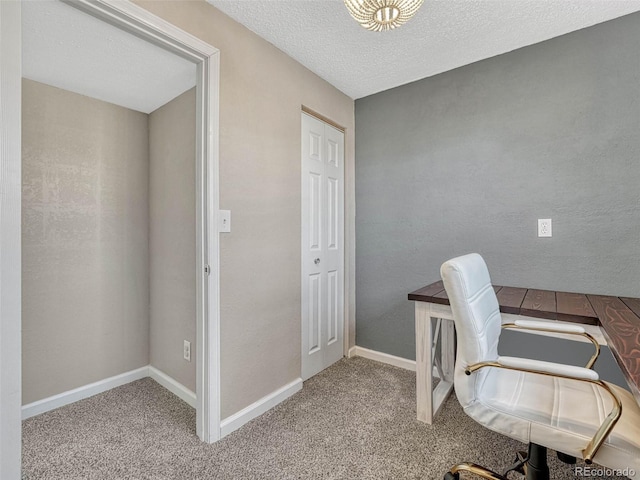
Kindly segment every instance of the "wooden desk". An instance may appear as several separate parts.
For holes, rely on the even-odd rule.
[[[500,286],[494,286],[502,315],[503,322],[507,323],[524,318],[553,322],[557,321],[579,323],[603,345],[608,345],[638,403],[640,404],[640,299],[635,298],[604,296]],[[438,281],[413,292],[408,295],[409,300],[415,301],[417,400],[417,415],[419,420],[430,424],[453,387],[453,370],[455,358],[453,317],[442,281]],[[550,334],[557,337],[578,341],[587,341],[582,337]],[[433,375],[440,377],[439,385],[433,390]],[[438,344],[440,348],[440,355],[436,356]],[[434,319],[436,323],[434,332],[432,325]]]

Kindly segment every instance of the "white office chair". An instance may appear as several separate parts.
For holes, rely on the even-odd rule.
[[[549,480],[549,473],[546,457],[546,447],[557,451],[561,459],[569,463],[579,456],[589,464],[593,462],[610,469],[627,469],[624,474],[640,480],[640,408],[631,394],[623,389],[600,380],[598,374],[591,369],[599,351],[595,339],[596,352],[585,368],[520,358],[498,356],[498,342],[502,328],[553,331],[558,333],[588,336],[581,326],[521,319],[503,326],[498,303],[485,262],[479,254],[469,254],[445,262],[440,270],[451,306],[457,334],[457,356],[455,364],[454,381],[456,395],[466,414],[489,429],[528,444],[529,452],[502,475],[475,464],[463,463],[456,465],[446,474],[445,479],[458,479],[460,471],[468,471],[484,478],[505,480],[507,472],[513,469],[523,472],[528,480]]]

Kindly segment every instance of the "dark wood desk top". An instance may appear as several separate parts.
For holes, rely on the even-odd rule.
[[[494,286],[501,312],[553,320],[600,326],[604,336],[634,395],[640,404],[640,299],[636,298],[606,296],[500,286]],[[449,305],[449,300],[441,280],[414,291],[408,295],[409,300]]]

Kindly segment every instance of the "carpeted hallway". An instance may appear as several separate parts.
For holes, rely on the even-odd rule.
[[[441,479],[450,465],[458,461],[473,461],[500,470],[523,445],[482,428],[465,415],[454,397],[450,398],[433,426],[417,423],[415,416],[415,373],[360,358],[344,359],[305,383],[303,390],[271,411],[256,419],[214,445],[202,444],[195,435],[195,410],[150,379],[144,379],[25,421],[23,425],[23,471],[25,480],[137,479]],[[553,479],[575,479],[573,469],[550,456]]]

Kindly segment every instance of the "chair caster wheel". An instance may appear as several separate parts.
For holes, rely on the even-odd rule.
[[[459,480],[460,477],[458,472],[454,474],[450,472],[447,472],[444,477],[444,480]]]

